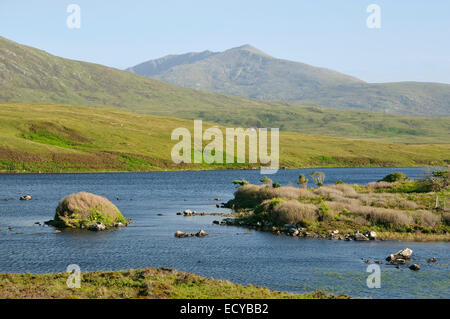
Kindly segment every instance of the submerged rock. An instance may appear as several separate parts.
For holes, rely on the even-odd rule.
[[[412,271],[416,271],[420,270],[420,266],[418,264],[414,264],[410,266],[409,269],[414,270]]]
[[[101,230],[121,224],[126,226],[129,222],[120,212],[117,207],[104,197],[89,193],[81,192],[76,194],[72,194],[62,199],[57,207],[54,219],[46,222],[46,224],[60,228],[71,228],[95,230],[96,231]]]

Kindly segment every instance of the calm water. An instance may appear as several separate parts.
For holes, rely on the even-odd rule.
[[[242,228],[213,225],[212,221],[221,217],[206,216],[190,217],[177,216],[175,212],[187,209],[210,212],[224,212],[228,210],[216,208],[214,198],[219,197],[226,201],[232,198],[235,187],[231,184],[231,180],[244,178],[255,183],[261,178],[258,171],[238,171],[173,172],[100,174],[66,174],[0,175],[0,199],[13,197],[17,200],[0,202],[0,272],[64,272],[68,264],[78,264],[82,271],[107,270],[165,266],[210,277],[226,279],[243,284],[250,283],[293,292],[304,292],[319,289],[362,297],[385,297],[390,298],[415,297],[450,298],[450,243],[350,242],[294,238],[251,231],[250,235],[242,234],[248,230]],[[86,191],[105,196],[114,202],[126,217],[135,220],[129,227],[115,231],[97,233],[87,232],[63,232],[55,235],[52,228],[34,225],[38,221],[42,222],[53,218],[55,208],[62,197],[78,191]],[[423,267],[419,272],[382,265],[381,289],[370,289],[366,287],[367,267],[360,258],[383,260],[388,254],[409,246],[414,251],[413,260]],[[391,172],[402,171],[411,177],[420,177],[424,170],[419,168],[331,168],[320,170],[326,172],[326,184],[341,179],[347,183],[365,183],[379,179]],[[273,179],[284,185],[294,181],[300,173],[309,174],[312,170],[281,170]],[[176,239],[173,235],[176,230],[195,232],[203,228],[209,233],[208,237]],[[18,196],[31,193],[33,201],[18,201]],[[426,259],[434,256],[438,258],[438,263],[427,264]],[[12,232],[8,230],[8,226],[14,227]],[[166,216],[157,216],[160,212]]]

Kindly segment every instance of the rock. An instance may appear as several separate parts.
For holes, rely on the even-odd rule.
[[[187,237],[188,235],[187,233],[180,231],[176,231],[178,232],[175,232],[174,236],[178,238],[180,238]]]
[[[20,200],[25,201],[31,200],[33,198],[29,195],[23,195],[25,196],[21,196],[20,199]]]
[[[370,231],[368,234],[369,239],[371,240],[375,240],[377,237],[377,233],[374,231]]]
[[[157,216],[164,216],[166,215],[162,213],[158,213]]]
[[[120,199],[120,197],[118,197],[115,199],[119,201]]]
[[[13,227],[12,226],[8,226],[8,230],[11,231],[13,230]]]
[[[426,261],[429,263],[433,262],[433,263],[437,261],[437,258],[435,257],[431,257],[433,258],[430,258]]]
[[[223,199],[219,198],[216,198],[213,200],[217,201],[221,201]]]
[[[402,258],[398,258],[396,259],[392,259],[390,260],[390,264],[395,265],[405,264],[406,262],[406,260]]]
[[[417,264],[413,264],[408,268],[414,271],[416,271],[420,270],[420,266]]]
[[[355,241],[367,241],[370,239],[367,237],[363,234],[358,231],[357,230],[353,236]]]
[[[54,230],[54,232],[52,233],[57,234],[62,232],[59,230]]]
[[[219,221],[215,220],[211,223],[219,225],[221,223]]]
[[[33,224],[38,225],[40,226],[42,224],[40,222],[36,222]]]
[[[181,212],[177,212],[176,215],[182,215],[182,213]]]
[[[120,212],[118,208],[106,198],[91,193],[81,192],[76,194],[72,194],[62,199],[59,203],[53,220],[44,223],[59,228],[77,228],[95,230],[103,230],[103,227],[112,227],[117,223],[121,223],[127,226],[130,221],[125,218]]]
[[[334,235],[335,235],[339,234],[339,230],[334,230],[330,233]]]
[[[411,249],[407,248],[404,249],[399,251],[393,254],[389,255],[386,259],[388,261],[392,261],[398,259],[403,259],[407,260],[410,259],[413,252]]]
[[[203,237],[208,235],[204,230],[200,230],[199,232],[194,235],[198,237]]]
[[[123,223],[119,222],[120,223],[116,223],[115,222],[114,227],[118,228],[119,227],[124,227],[125,225]]]
[[[88,229],[88,230],[93,231],[102,231],[106,229],[106,227],[103,223],[97,222],[94,224],[89,226]]]
[[[185,209],[187,210],[184,210],[183,214],[185,215],[183,216],[192,216],[193,212],[189,209]]]
[[[369,264],[372,262],[369,260],[364,260],[364,263]]]
[[[384,264],[384,262],[382,261],[375,261],[376,264]]]
[[[200,230],[199,232],[195,234],[191,233],[187,233],[180,231],[175,232],[174,236],[178,238],[191,237],[195,236],[199,237],[203,237],[208,235],[204,230]]]

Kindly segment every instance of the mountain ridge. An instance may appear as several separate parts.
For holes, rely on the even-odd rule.
[[[304,63],[275,58],[249,44],[219,52],[213,52],[209,55],[205,55],[195,60],[183,60],[183,55],[166,56],[165,63],[169,63],[173,59],[177,59],[176,65],[170,66],[161,71],[152,73],[146,72],[145,67],[153,61],[163,62],[161,59],[152,60],[139,64],[140,69],[128,68],[138,74],[180,86],[218,93],[264,100],[275,100],[316,104],[337,109],[363,110],[403,115],[424,116],[450,116],[450,84],[431,82],[420,82],[412,81],[377,83],[369,83],[352,76],[348,75],[326,68],[312,66]]]

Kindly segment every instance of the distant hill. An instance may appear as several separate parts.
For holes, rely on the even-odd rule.
[[[315,67],[305,64],[275,58],[249,45],[245,45],[222,52],[214,52],[206,51],[199,53],[191,53],[180,55],[171,55],[163,58],[142,63],[126,70],[131,72],[181,86],[214,92],[265,100],[274,100],[295,101],[305,103],[311,103],[338,109],[361,110],[403,115],[424,116],[450,116],[450,84],[410,82],[386,83],[367,83],[353,77],[327,69]]]
[[[30,103],[0,103],[0,172],[75,172],[98,171],[138,171],[184,169],[247,168],[249,164],[195,164],[175,165],[171,159],[171,148],[179,141],[171,141],[169,137],[173,129],[186,126],[193,133],[193,122],[188,120],[131,113],[115,109]],[[280,165],[289,168],[309,167],[392,166],[442,166],[449,164],[450,154],[450,144],[442,145],[410,145],[338,138],[324,137],[297,133],[281,132],[280,137]],[[202,128],[206,129],[214,124],[205,122]]]
[[[284,131],[292,131],[318,135],[396,142],[415,143],[450,143],[450,118],[425,118],[390,115],[358,111],[339,111],[321,107],[290,102],[265,101],[220,94],[180,87],[124,71],[95,64],[60,58],[34,48],[22,45],[0,37],[0,102],[30,102],[119,108],[127,111],[188,119],[201,119],[225,125],[249,127],[277,127]],[[154,63],[153,70],[164,69],[167,63]],[[188,58],[195,61],[198,57],[192,55]],[[213,55],[210,52],[203,55]],[[337,78],[342,78],[338,73]]]

